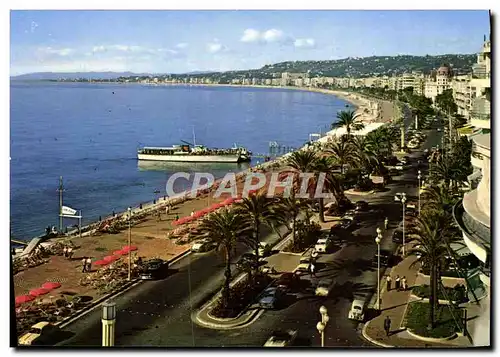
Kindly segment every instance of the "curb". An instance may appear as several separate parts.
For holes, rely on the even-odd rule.
[[[58,322],[53,324],[62,328],[67,326],[78,319],[86,315],[94,310],[103,302],[114,297],[116,297],[130,290],[143,282],[140,278],[136,278],[116,290],[101,297],[89,305],[77,311],[73,314]],[[174,263],[182,259],[192,253],[190,249],[174,257],[168,261],[169,265]]]
[[[220,330],[224,330],[237,329],[246,327],[251,324],[261,316],[264,312],[264,309],[257,309],[252,312],[244,319],[240,321],[236,322],[232,324],[218,324],[202,320],[199,316],[203,310],[197,311],[194,315],[194,322],[203,327]]]
[[[407,329],[407,333],[416,339],[421,340],[426,342],[430,342],[437,343],[448,341],[457,337],[457,333],[456,332],[451,335],[447,337],[439,338],[425,337],[417,334],[411,330],[409,329]]]
[[[395,348],[395,346],[386,344],[370,337],[367,333],[366,330],[371,321],[368,321],[363,327],[362,331],[362,335],[365,339],[371,343],[380,347],[387,348]]]

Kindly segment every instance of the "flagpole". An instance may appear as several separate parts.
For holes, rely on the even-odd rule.
[[[59,191],[59,231],[62,232],[63,230],[63,217],[62,213],[63,199],[63,178],[64,177],[60,176]]]
[[[82,210],[80,210],[79,217],[79,236],[81,239],[82,234],[81,236],[81,224],[82,214]]]

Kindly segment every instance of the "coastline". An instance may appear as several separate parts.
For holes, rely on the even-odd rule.
[[[140,83],[138,84],[149,86],[177,86],[190,87],[188,86],[203,87],[258,88],[296,90],[317,93],[334,96],[349,103],[353,106],[361,121],[365,123],[371,123],[376,122],[387,123],[392,115],[392,111],[387,111],[380,113],[379,106],[380,100],[370,99],[361,96],[357,94],[339,90],[333,90],[311,87],[278,86],[262,85],[245,85],[223,84],[198,84],[170,83],[148,84]],[[159,209],[163,209],[168,205],[173,207],[177,205],[182,204],[186,201],[186,196],[189,195],[189,191],[178,193],[175,197],[159,197],[156,203],[152,200],[131,205],[132,209],[132,214],[147,213]],[[83,237],[91,235],[104,222],[111,222],[115,219],[125,219],[128,211],[116,212],[115,218],[111,215],[103,217],[102,221],[95,221],[81,227]],[[72,239],[79,238],[78,229],[68,232],[66,236],[50,238],[43,241],[49,244],[63,239]],[[268,162],[261,163],[253,167],[255,169],[262,169],[274,164],[279,165],[286,159],[287,155],[283,155]],[[238,179],[243,177],[248,171],[244,170],[236,173]],[[335,130],[331,130],[324,135],[329,136],[334,135]],[[32,240],[44,236],[42,235],[30,239],[25,242],[29,243]],[[16,254],[17,258],[23,254]]]

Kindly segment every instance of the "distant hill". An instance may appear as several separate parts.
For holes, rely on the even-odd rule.
[[[466,73],[471,71],[472,65],[476,62],[477,54],[445,54],[432,56],[428,55],[424,56],[403,55],[393,56],[379,56],[348,58],[336,60],[320,61],[288,61],[264,66],[258,71],[265,72],[290,72],[303,73],[308,72],[313,75],[317,75],[337,77],[353,77],[355,78],[373,76],[392,75],[399,75],[407,72],[418,71],[427,74],[432,70],[439,68],[443,64],[448,64],[458,73]]]
[[[15,76],[11,76],[11,80],[49,80],[72,79],[111,79],[119,77],[141,76],[150,75],[148,74],[138,74],[130,72],[39,72],[35,73],[32,73]]]

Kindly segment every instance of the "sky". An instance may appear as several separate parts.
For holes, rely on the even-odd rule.
[[[226,11],[219,10],[205,11],[162,10],[158,11],[134,10],[43,10],[37,11],[15,10],[10,12],[10,75],[38,72],[130,71],[137,73],[184,73],[194,71],[220,71],[259,68],[266,64],[299,60],[323,60],[380,55],[431,55],[453,53],[477,53],[482,46],[483,36],[490,33],[489,13],[485,10],[372,11],[354,10],[306,10],[286,11],[254,10]]]

